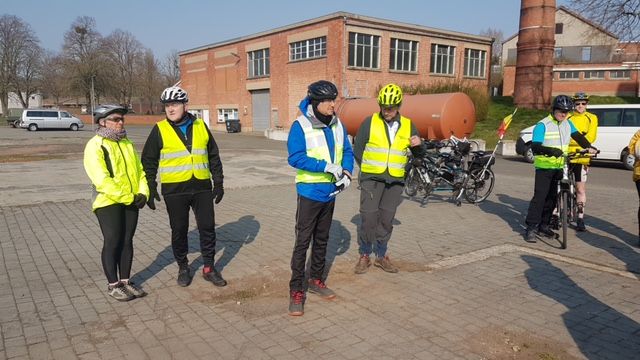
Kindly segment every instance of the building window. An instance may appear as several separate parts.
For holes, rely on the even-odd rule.
[[[556,23],[555,26],[555,34],[562,34],[563,32],[563,23]]]
[[[604,79],[604,73],[606,73],[602,70],[598,71],[585,71],[584,74],[584,78],[587,79]]]
[[[446,45],[432,44],[431,47],[431,57],[430,72],[434,74],[442,74],[453,75],[454,73],[455,47]]]
[[[581,52],[581,58],[583,62],[587,62],[591,61],[591,47],[582,47]]]
[[[390,54],[390,69],[398,71],[415,72],[416,70],[416,63],[418,48],[418,42],[414,41],[397,39],[391,39]]]
[[[248,52],[248,78],[262,77],[269,76],[270,74],[269,52],[269,48]]]
[[[464,76],[471,77],[478,77],[485,78],[486,51],[474,49],[465,49],[464,66]]]
[[[562,80],[575,80],[579,79],[579,71],[559,71],[559,79]]]
[[[376,69],[379,69],[379,54],[380,36],[350,32],[349,35],[348,62],[349,66],[356,67]]]
[[[630,79],[630,71],[628,70],[613,70],[609,72],[609,75],[610,79]]]
[[[218,117],[217,122],[219,123],[223,123],[227,120],[238,120],[238,109],[218,109]]]
[[[302,60],[305,59],[316,58],[326,56],[326,36],[290,43],[290,61]]]
[[[554,59],[558,59],[562,57],[562,48],[554,48]]]

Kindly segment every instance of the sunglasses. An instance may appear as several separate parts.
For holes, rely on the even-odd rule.
[[[125,120],[126,119],[122,116],[118,116],[120,117],[107,117],[106,120],[113,122],[124,122]]]
[[[576,106],[581,105],[587,105],[587,102],[586,102],[580,101],[582,102],[574,102],[574,103]]]

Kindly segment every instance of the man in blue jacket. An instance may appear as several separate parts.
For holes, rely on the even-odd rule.
[[[325,285],[323,277],[325,268],[325,257],[335,202],[335,196],[350,185],[354,162],[352,148],[347,136],[346,130],[334,112],[336,98],[338,94],[336,86],[328,81],[320,80],[309,85],[307,95],[301,102],[299,107],[302,114],[292,124],[288,138],[288,163],[297,170],[296,180],[297,198],[296,224],[295,229],[296,238],[291,261],[292,276],[290,282],[290,294],[289,315],[300,316],[304,314],[305,290],[305,274],[307,251],[312,240],[310,275],[308,282],[308,290],[328,300],[335,299],[335,293]]]

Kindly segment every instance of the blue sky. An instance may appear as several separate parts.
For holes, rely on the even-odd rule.
[[[518,31],[520,0],[486,0],[482,1],[440,0],[351,0],[297,1],[283,0],[261,1],[233,0],[229,1],[165,0],[127,0],[96,1],[64,0],[53,1],[41,0],[8,0],[3,2],[0,13],[15,15],[31,25],[44,48],[56,51],[61,49],[64,34],[79,15],[95,17],[98,31],[104,36],[119,28],[130,32],[145,46],[153,50],[157,57],[162,58],[172,50],[181,51],[274,28],[340,11],[473,34],[477,34],[490,27],[501,30],[506,38]],[[558,7],[569,1],[557,1]]]

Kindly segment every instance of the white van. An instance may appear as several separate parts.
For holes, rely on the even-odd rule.
[[[66,111],[64,111],[53,109],[27,109],[22,112],[22,114],[19,126],[22,128],[26,128],[30,131],[35,131],[39,129],[69,129],[73,131],[76,131],[84,126],[83,122]]]
[[[587,111],[595,114],[598,118],[598,131],[596,140],[593,145],[601,151],[596,160],[609,160],[622,161],[626,169],[633,169],[633,165],[635,160],[633,154],[629,154],[627,146],[631,138],[640,127],[640,104],[609,104],[605,105],[589,105]],[[516,152],[524,157],[527,162],[533,162],[533,155],[530,148],[534,125],[522,130],[516,144]]]

